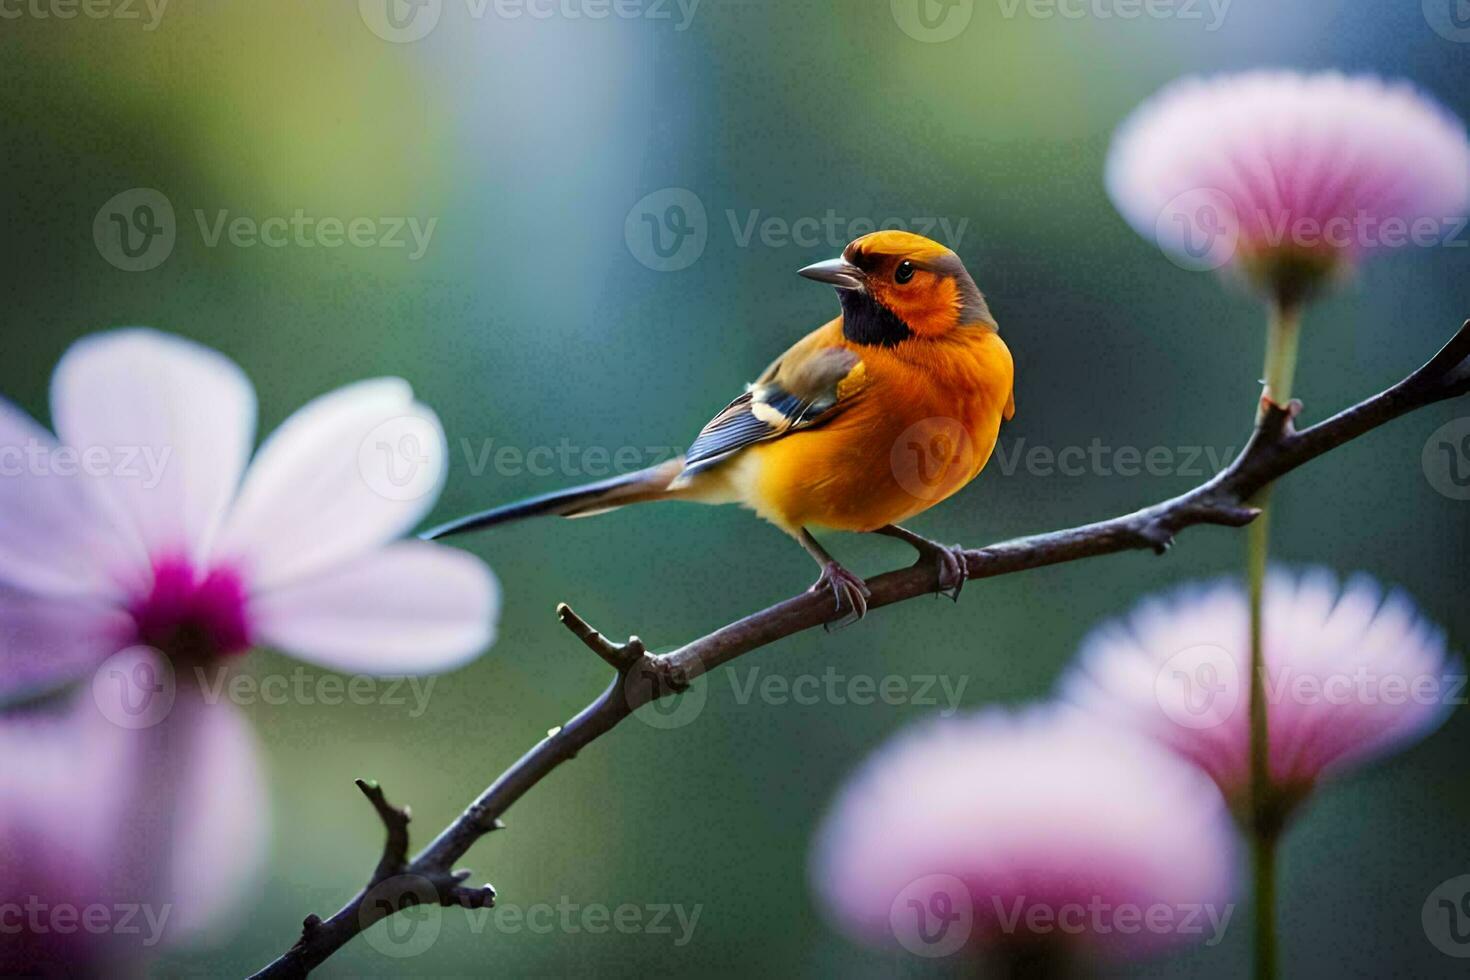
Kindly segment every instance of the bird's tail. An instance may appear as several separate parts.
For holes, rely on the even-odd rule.
[[[550,493],[497,507],[451,521],[421,533],[420,538],[432,540],[542,515],[573,517],[589,516],[639,502],[678,496],[680,492],[669,488],[683,468],[683,456],[649,468],[594,483]]]

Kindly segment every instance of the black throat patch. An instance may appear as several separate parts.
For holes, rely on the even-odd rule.
[[[878,302],[865,291],[857,289],[837,289],[843,313],[843,333],[848,340],[856,344],[890,347],[913,336],[912,331],[895,313]]]

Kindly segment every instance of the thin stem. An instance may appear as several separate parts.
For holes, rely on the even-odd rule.
[[[1254,915],[1255,932],[1254,973],[1255,980],[1273,980],[1277,975],[1276,876],[1278,836],[1275,832],[1258,831],[1251,833],[1251,849],[1255,892]]]
[[[1274,831],[1266,827],[1272,791],[1269,767],[1269,727],[1266,694],[1263,607],[1265,582],[1269,560],[1271,487],[1267,484],[1251,501],[1262,513],[1248,528],[1246,565],[1250,615],[1250,689],[1249,712],[1251,812],[1247,823],[1252,842],[1255,901],[1255,980],[1274,980],[1277,974],[1276,949]],[[1293,305],[1274,304],[1270,312],[1264,375],[1265,383],[1258,416],[1258,424],[1272,405],[1285,407],[1289,404],[1297,357],[1301,310]]]
[[[1296,367],[1300,333],[1301,311],[1299,306],[1275,303],[1271,306],[1268,322],[1267,348],[1265,360],[1262,414],[1267,400],[1284,407],[1288,404],[1292,396],[1292,388]]]

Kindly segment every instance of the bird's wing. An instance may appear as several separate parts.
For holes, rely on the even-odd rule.
[[[753,443],[773,439],[829,420],[850,402],[860,384],[863,366],[859,355],[845,347],[797,345],[763,373],[744,393],[729,404],[704,427],[687,451],[680,481],[722,461]]]

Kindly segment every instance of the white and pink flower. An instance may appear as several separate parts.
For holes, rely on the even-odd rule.
[[[1445,719],[1465,686],[1463,666],[1447,654],[1445,634],[1421,617],[1410,600],[1399,592],[1388,595],[1368,576],[1355,576],[1344,586],[1327,570],[1313,568],[1298,575],[1276,570],[1266,579],[1263,646],[1270,774],[1278,803],[1287,813],[1326,777],[1423,738]],[[1061,681],[1062,696],[1103,719],[1155,739],[1208,773],[1240,813],[1249,804],[1249,613],[1246,592],[1234,579],[1189,586],[1143,602],[1124,619],[1100,625],[1083,643],[1077,666]]]
[[[362,381],[318,398],[291,415],[251,458],[256,410],[253,388],[239,367],[219,353],[178,337],[144,329],[125,329],[83,339],[66,351],[52,379],[51,407],[55,438],[14,407],[0,401],[0,699],[23,698],[84,675],[116,651],[137,644],[153,646],[175,662],[215,661],[266,643],[330,668],[379,674],[438,672],[465,663],[492,643],[498,604],[497,584],[485,564],[465,552],[418,541],[397,541],[429,511],[442,487],[448,452],[438,420],[399,378]]]
[[[1178,80],[1142,105],[1117,129],[1106,166],[1106,185],[1116,207],[1133,227],[1185,267],[1212,268],[1233,265],[1266,290],[1293,300],[1374,250],[1406,244],[1436,244],[1450,234],[1470,197],[1470,147],[1463,122],[1405,82],[1386,82],[1373,76],[1261,70],[1242,74]]]
[[[877,945],[900,945],[920,956],[992,956],[1007,965],[1137,955],[1168,946],[1210,940],[1210,917],[1228,922],[1233,885],[1234,833],[1219,793],[1201,774],[1151,743],[1069,708],[1052,705],[1012,713],[1001,709],[920,724],[875,753],[841,791],[820,829],[811,866],[815,890],[832,919],[846,932]]]

